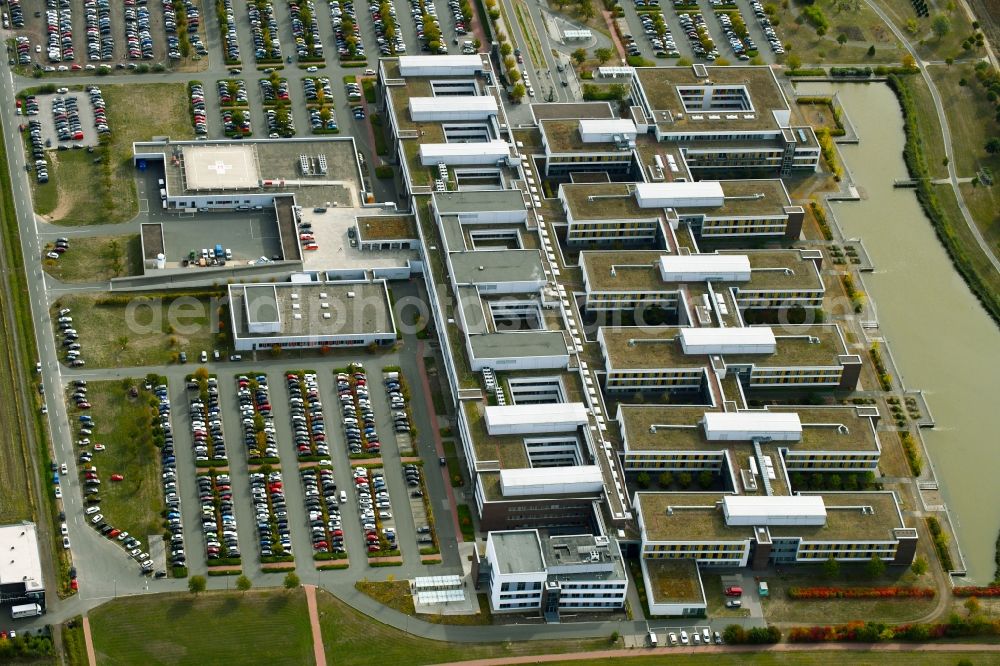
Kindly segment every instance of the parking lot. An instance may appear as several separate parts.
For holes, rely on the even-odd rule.
[[[81,147],[96,146],[98,142],[98,135],[96,127],[94,110],[90,102],[88,94],[83,91],[69,94],[48,94],[35,96],[39,112],[35,115],[30,116],[31,120],[36,120],[40,123],[43,141],[47,148],[70,149],[77,145]],[[63,109],[63,118],[66,114],[66,105],[75,103],[81,137],[61,140],[57,131],[53,104]]]
[[[364,565],[370,542],[363,519],[375,519],[381,555],[399,553],[405,562],[420,562],[419,529],[426,524],[414,499],[393,436],[395,429],[389,397],[380,384],[381,374],[373,364],[371,375],[376,383],[369,397],[375,432],[384,433],[378,459],[350,459],[342,418],[335,368],[345,365],[345,359],[328,358],[309,363],[316,373],[314,391],[321,406],[312,412],[304,441],[297,433],[298,394],[288,379],[292,364],[272,359],[255,363],[209,362],[208,366],[219,378],[218,414],[202,415],[188,408],[175,410],[173,418],[177,444],[175,451],[181,490],[184,530],[188,543],[186,563],[192,574],[206,571],[206,556],[218,554],[223,562],[231,562],[222,546],[236,546],[241,557],[237,564],[249,575],[259,573],[275,553],[273,545],[284,542],[282,548],[295,553],[295,565],[309,567],[310,554],[321,552],[320,542],[326,541],[326,552],[350,559],[351,567]],[[271,419],[265,427],[272,427],[278,462],[266,456],[267,470],[253,464],[263,461],[249,447],[244,435],[243,418],[235,387],[237,375],[266,376]],[[196,463],[197,451],[192,438],[203,427],[206,439],[216,418],[225,442],[225,461]],[[329,446],[329,458],[321,458],[318,450],[299,457],[298,443],[308,441],[317,414],[323,415],[323,434]],[[209,551],[203,531],[203,498],[203,494],[215,510],[220,499],[223,511],[213,511],[218,551]],[[221,492],[210,485],[207,496],[191,479],[209,474],[207,463],[224,475]],[[371,493],[370,514],[359,504],[354,476],[359,466],[364,470],[365,482]],[[187,406],[194,391],[179,381],[169,384],[174,403]],[[271,538],[271,556],[262,554],[261,522],[280,528]],[[442,497],[443,485],[439,479],[422,478],[423,486]],[[285,501],[276,506],[272,497],[275,483],[279,483]],[[266,476],[251,480],[247,468]],[[325,564],[329,555],[316,559],[316,567]],[[269,476],[280,468],[281,481]],[[195,364],[181,367],[189,373],[196,369]],[[287,519],[287,536],[279,530]],[[305,469],[316,471],[315,483]],[[346,491],[346,502],[341,501],[341,491]],[[389,541],[386,528],[396,537]],[[397,363],[395,354],[386,358]],[[233,539],[228,545],[221,536]]]

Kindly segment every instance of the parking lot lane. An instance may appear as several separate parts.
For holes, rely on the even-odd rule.
[[[223,366],[218,368],[218,372],[223,429],[226,436],[227,451],[233,496],[233,501],[243,572],[252,580],[256,580],[261,573],[259,546],[248,475],[247,449],[242,437],[243,431],[235,391],[235,372]]]
[[[284,372],[280,373],[269,373],[268,384],[281,464],[283,485],[285,493],[288,524],[296,565],[307,562],[312,559],[313,548],[309,536],[307,517],[305,512],[303,487],[298,468],[298,458],[293,442],[289,409],[289,396]]]
[[[172,417],[178,478],[178,487],[181,500],[181,509],[185,527],[184,534],[188,569],[189,575],[204,575],[207,569],[205,554],[205,542],[201,529],[200,502],[195,478],[197,474],[192,447],[191,421],[189,403],[190,399],[182,375],[176,379],[171,379],[168,383],[172,406]]]
[[[321,391],[325,405],[329,405],[328,435],[333,441],[331,453],[333,457],[335,479],[338,486],[338,495],[340,490],[346,491],[347,502],[341,505],[342,522],[345,535],[345,544],[349,557],[353,562],[352,567],[365,566],[367,554],[360,525],[357,499],[352,473],[353,465],[363,461],[352,461],[348,453],[344,431],[341,420],[341,411],[336,389],[335,376],[331,369],[340,363],[328,367],[318,373]],[[347,364],[347,359],[343,359],[343,365]]]

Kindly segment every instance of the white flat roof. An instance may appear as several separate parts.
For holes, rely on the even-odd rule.
[[[418,55],[398,56],[400,76],[422,75],[424,70],[432,69],[439,72],[452,71],[454,75],[464,74],[470,74],[483,69],[483,62],[479,55],[434,55],[430,56]]]
[[[724,495],[723,500],[723,507],[727,525],[779,526],[784,525],[824,525],[826,521],[826,511],[823,498],[817,495],[767,496]]]
[[[495,429],[502,429],[508,433],[511,427],[534,431],[540,424],[552,432],[571,431],[588,422],[588,413],[585,405],[581,401],[572,403],[489,406],[485,407],[485,416],[488,432],[493,435]]]
[[[697,207],[722,206],[725,201],[722,185],[717,181],[677,181],[657,183],[639,183],[635,184],[637,201],[640,207]]]
[[[425,165],[431,165],[441,160],[446,160],[450,158],[471,158],[475,160],[463,163],[487,164],[494,163],[501,159],[507,159],[510,154],[510,145],[506,142],[499,139],[483,143],[433,143],[421,144],[419,148],[421,161]]]
[[[183,171],[186,189],[191,191],[212,190],[241,190],[257,188],[260,184],[260,177],[255,150],[252,145],[229,145],[209,144],[207,145],[186,145],[181,148],[184,164]]]
[[[0,550],[3,554],[0,560],[0,585],[10,585],[23,584],[26,591],[40,590],[44,589],[36,529],[34,523],[20,523],[0,527]]]
[[[500,469],[501,490],[505,496],[512,496],[538,494],[554,494],[578,492],[600,492],[603,487],[603,478],[600,467],[596,465],[580,466],[504,469]]]
[[[752,327],[730,327],[682,328],[680,332],[682,347],[686,353],[704,353],[702,349],[710,349],[709,353],[726,353],[725,348],[730,347],[734,348],[728,353],[741,353],[759,350],[759,353],[773,353],[776,348],[776,340],[772,328],[765,326],[754,326]]]
[[[691,255],[662,255],[659,260],[661,275],[665,281],[674,281],[671,276],[680,274],[687,275],[702,275],[705,280],[710,276],[720,276],[723,280],[732,279],[749,280],[752,271],[749,256],[740,254],[693,254]]]
[[[637,133],[637,129],[633,121],[628,119],[610,118],[612,119],[583,119],[579,120],[579,127],[581,134],[621,134],[633,139]]]
[[[437,97],[409,97],[410,110],[412,114],[423,114],[437,112],[457,112],[479,111],[496,113],[498,109],[497,100],[491,95],[463,95],[459,96],[449,96],[445,98]]]
[[[744,411],[746,412],[705,412],[704,417],[706,439],[711,441],[728,440],[742,440],[747,441],[759,438],[766,438],[783,441],[797,441],[801,439],[802,425],[798,414],[793,412]]]

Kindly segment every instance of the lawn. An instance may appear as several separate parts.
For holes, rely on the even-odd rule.
[[[164,505],[159,478],[158,450],[153,441],[151,423],[156,411],[149,404],[154,395],[143,388],[143,380],[134,379],[93,381],[88,384],[88,399],[92,407],[88,412],[94,419],[97,426],[90,440],[107,446],[106,451],[94,453],[92,464],[97,467],[101,482],[101,510],[108,523],[131,534],[145,542],[148,535],[162,533],[160,513]],[[75,425],[77,416],[83,413],[70,403],[69,413],[71,424]],[[122,482],[111,482],[110,475],[118,473],[125,477]],[[129,395],[130,387],[135,387],[139,393],[134,398]]]
[[[915,47],[920,57],[930,60],[942,60],[948,57],[960,57],[969,53],[962,49],[961,42],[972,33],[971,24],[961,9],[940,12],[947,15],[951,25],[950,31],[942,38],[935,36],[932,27],[932,20],[939,13],[934,6],[944,8],[944,3],[927,4],[931,11],[929,17],[918,17],[911,2],[899,2],[895,0],[876,0],[880,7]],[[914,26],[915,30],[908,30],[909,25]],[[951,8],[958,6],[950,3]]]
[[[0,391],[9,398],[0,402],[0,423],[6,424],[0,433],[0,455],[4,461],[11,461],[0,466],[0,483],[5,491],[0,494],[0,522],[7,523],[32,518],[31,494],[28,473],[32,466],[27,457],[23,419],[20,414],[20,393],[13,374],[13,341],[10,336],[10,330],[4,325],[0,331],[0,349],[4,352],[0,358]],[[5,293],[1,298],[6,299],[10,297]],[[34,392],[35,387],[31,386],[29,390]]]
[[[395,666],[412,666],[482,658],[499,658],[518,655],[546,654],[604,649],[609,645],[608,638],[561,641],[526,641],[515,643],[447,643],[411,635],[378,622],[353,609],[323,590],[317,590],[317,600],[324,645],[328,662],[340,666],[367,666],[375,662]]]
[[[139,234],[123,236],[74,238],[68,251],[61,255],[58,260],[45,258],[43,262],[46,272],[58,280],[65,282],[91,282],[106,281],[116,277],[142,274],[142,254]]]
[[[770,595],[762,602],[765,619],[774,623],[791,622],[799,624],[830,624],[874,617],[885,622],[903,622],[917,620],[932,611],[937,602],[937,598],[925,598],[870,600],[847,599],[825,600],[791,600],[787,595],[788,588],[806,586],[835,586],[839,587],[862,586],[896,586],[907,587],[915,584],[916,578],[908,568],[888,567],[885,574],[877,579],[870,579],[864,565],[852,565],[842,564],[839,576],[831,580],[824,575],[820,566],[798,566],[791,573],[784,569],[780,575],[771,575],[767,577]],[[721,597],[721,590],[717,586],[713,591],[706,583],[706,596]],[[926,575],[919,580],[919,586],[933,586],[933,579]]]
[[[944,140],[937,114],[934,111],[933,99],[929,89],[922,76],[910,76],[907,80],[915,102],[918,109],[924,110],[918,128],[918,132],[923,144],[928,171],[932,178],[947,178],[948,170],[944,162],[945,157]],[[944,91],[939,88],[939,93],[944,95]],[[955,136],[953,127],[952,132],[953,140]],[[951,120],[950,125],[955,125]],[[960,169],[959,174],[963,175]]]
[[[936,185],[933,190],[941,205],[942,209],[949,219],[957,242],[963,248],[970,266],[994,294],[1000,294],[1000,274],[994,268],[980,248],[968,227],[958,207],[957,200],[950,185]],[[992,241],[992,247],[995,253],[1000,253],[997,241],[1000,231],[996,222],[996,208],[986,211],[994,219],[989,229],[981,227],[987,239]],[[1000,185],[999,183],[988,193],[974,197],[967,203],[975,216],[975,207],[982,208],[984,201],[998,196],[991,191]],[[972,189],[971,185],[963,186],[963,191],[967,193]]]
[[[782,43],[792,46],[784,58],[794,54],[806,65],[837,63],[857,63],[862,65],[899,62],[905,52],[898,44],[890,29],[866,3],[860,2],[852,9],[848,3],[841,3],[834,0],[817,0],[813,5],[821,9],[830,24],[827,32],[822,36],[817,35],[814,27],[807,21],[797,22],[801,5],[792,3],[791,8],[780,10],[777,15],[780,20],[775,29]],[[843,33],[849,40],[842,46],[836,39]],[[868,56],[868,49],[873,44],[876,48],[875,56]]]
[[[120,367],[167,364],[175,361],[178,353],[184,350],[193,362],[201,350],[211,350],[216,346],[217,314],[218,303],[206,292],[192,293],[165,292],[139,296],[108,294],[87,294],[62,296],[52,305],[53,315],[61,308],[70,307],[83,350],[82,356],[90,367]]]
[[[356,589],[382,604],[400,612],[434,624],[465,625],[487,625],[492,624],[492,614],[489,605],[488,597],[484,594],[477,595],[480,608],[480,614],[458,615],[445,615],[441,614],[433,615],[416,613],[409,582],[392,580],[388,581],[373,581],[363,580],[355,583]]]
[[[957,171],[960,177],[972,177],[981,166],[992,166],[996,174],[1000,169],[1000,158],[988,155],[983,147],[991,136],[996,125],[990,119],[994,116],[993,105],[986,98],[986,93],[976,79],[972,66],[967,65],[929,67],[929,71],[939,91],[944,106],[952,136]],[[968,85],[959,85],[964,78]],[[972,123],[968,119],[979,119]]]
[[[108,120],[113,133],[106,151],[99,150],[92,154],[82,151],[48,152],[54,163],[49,176],[58,184],[58,202],[49,216],[50,221],[70,225],[86,225],[121,222],[132,219],[138,212],[138,201],[131,160],[132,142],[150,140],[154,136],[167,135],[174,139],[191,139],[193,135],[185,83],[132,84],[101,85],[107,106]],[[43,205],[35,209],[40,212],[51,205],[43,200]],[[96,156],[105,157],[100,164],[93,164]]]
[[[456,510],[462,536],[465,542],[473,542],[475,539],[475,530],[470,508],[465,504],[457,504]]]
[[[464,481],[461,470],[461,462],[458,456],[455,441],[451,439],[444,439],[442,442],[443,449],[446,459],[450,481],[453,487],[460,487],[464,485]]]
[[[193,596],[187,593],[140,596],[118,599],[103,605],[89,613],[98,663],[103,665],[166,664],[259,664],[296,666],[314,663],[311,634],[304,591],[300,589],[294,592],[252,591],[245,594],[234,592],[210,592]],[[370,663],[371,651],[365,655]]]
[[[815,652],[768,652],[756,651],[751,658],[742,653],[684,654],[671,652],[669,656],[669,663],[714,666],[742,666],[751,662],[756,666],[825,666],[835,661],[853,666],[934,666],[945,663],[953,663],[965,658],[975,665],[993,663],[996,653],[986,652],[969,652],[953,653],[947,657],[941,653],[923,652],[917,650],[894,652],[881,651],[877,653],[858,650],[838,651],[834,653],[829,651]],[[668,661],[665,655],[638,655],[621,661],[624,666],[661,666]],[[582,660],[557,662],[563,666],[606,666],[612,662],[607,659]]]

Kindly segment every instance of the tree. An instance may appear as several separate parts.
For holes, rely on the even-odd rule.
[[[882,559],[878,555],[874,555],[873,557],[866,566],[868,574],[872,578],[878,578],[885,574],[886,565]]]
[[[869,48],[867,53],[868,57],[874,57],[876,53],[876,49],[874,44],[872,44]]]
[[[636,480],[638,487],[643,490],[648,489],[651,483],[651,479],[649,474],[645,472],[642,472],[637,475]]]
[[[970,616],[978,614],[981,610],[981,605],[979,599],[975,597],[970,597],[965,601],[963,605]]]
[[[595,56],[599,62],[602,65],[608,61],[613,57],[613,52],[611,48],[606,47],[602,47],[595,50]]]
[[[677,476],[678,483],[682,488],[686,488],[690,486],[692,482],[692,475],[687,472],[682,472]]]
[[[917,576],[922,576],[927,572],[928,568],[928,563],[926,559],[922,556],[918,556],[911,565],[911,571]]]
[[[513,101],[520,102],[523,98],[526,92],[525,86],[521,83],[517,83],[511,88],[510,95]]]
[[[712,472],[708,470],[704,470],[698,474],[698,484],[704,489],[709,488],[712,484],[714,480],[714,476]]]
[[[1000,153],[1000,137],[992,137],[985,145],[985,149],[988,153],[992,154],[996,154]]]
[[[240,591],[244,593],[248,591],[252,588],[252,581],[245,575],[240,575],[237,579],[236,584],[236,588]]]
[[[666,471],[659,475],[658,480],[658,485],[662,488],[666,488],[672,486],[674,480],[672,472]]]
[[[294,590],[300,586],[301,582],[298,576],[294,571],[289,571],[284,578],[283,586],[287,590]]]
[[[840,573],[840,563],[831,555],[824,563],[823,568],[824,576],[828,579],[834,579],[838,577]]]
[[[786,59],[786,64],[788,68],[792,70],[796,70],[800,68],[802,64],[801,59],[797,54],[789,54]]]
[[[500,52],[503,57],[510,56],[513,50],[512,46],[508,43],[501,44]]]
[[[189,578],[188,585],[189,590],[193,595],[205,591],[208,582],[204,576],[194,575]]]
[[[587,51],[583,48],[578,48],[572,52],[571,56],[578,64],[582,64],[587,58]]]
[[[941,39],[949,33],[951,29],[950,19],[944,14],[937,14],[932,20],[931,27],[938,39]]]
[[[847,35],[844,33],[842,33],[837,36],[837,40],[838,44],[843,45],[847,43],[848,39]]]
[[[595,10],[592,3],[588,0],[583,0],[579,6],[579,15],[585,20],[593,19],[596,14]]]

